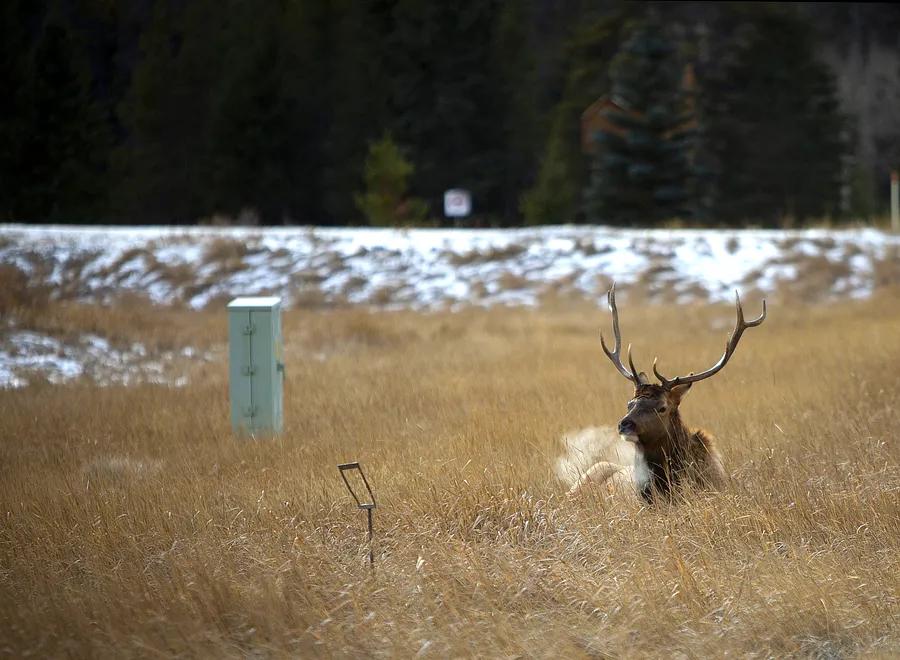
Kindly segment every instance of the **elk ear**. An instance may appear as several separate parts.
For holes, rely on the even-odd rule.
[[[673,386],[669,392],[671,398],[676,405],[680,404],[681,401],[687,393],[691,387],[693,383],[686,383]]]
[[[650,380],[648,376],[645,372],[642,371],[638,373],[638,378],[640,382],[640,384],[645,385],[650,383]]]

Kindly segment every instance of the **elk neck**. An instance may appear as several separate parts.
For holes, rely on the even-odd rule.
[[[641,494],[646,501],[652,502],[654,492],[666,495],[679,483],[683,475],[683,468],[688,460],[689,448],[691,434],[680,417],[680,413],[676,409],[671,416],[669,425],[663,430],[655,434],[639,434],[635,450],[641,455],[639,460],[643,460],[649,479],[639,487]]]

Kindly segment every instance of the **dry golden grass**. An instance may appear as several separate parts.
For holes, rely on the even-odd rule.
[[[36,386],[0,393],[0,514],[0,653],[16,656],[215,657],[353,656],[624,657],[836,657],[900,654],[900,452],[896,438],[900,423],[900,305],[895,290],[871,301],[831,307],[772,306],[767,324],[747,334],[734,360],[719,377],[696,386],[682,408],[686,419],[716,433],[733,482],[726,492],[671,506],[606,505],[596,497],[567,500],[552,471],[564,430],[617,420],[630,393],[626,383],[601,356],[596,330],[610,321],[606,312],[561,304],[536,311],[499,309],[448,314],[368,314],[354,310],[287,313],[286,431],[278,440],[235,440],[228,426],[226,364],[202,365],[187,389]],[[664,371],[697,369],[717,358],[732,317],[729,307],[637,307],[622,301],[623,332],[645,366],[658,351]],[[181,330],[172,333],[164,323],[109,322],[102,328],[151,345],[195,335],[224,341],[224,313],[162,312]],[[365,564],[364,515],[352,508],[335,465],[360,459],[378,496],[374,576]],[[92,308],[66,309],[57,318],[99,330]],[[748,315],[756,312],[758,300],[746,300]]]
[[[227,340],[227,329],[215,323],[215,313],[206,314],[200,324],[198,314],[186,308],[162,308],[151,304],[137,295],[119,295],[115,305],[108,306],[80,304],[68,301],[50,302],[46,300],[40,304],[12,305],[6,311],[17,325],[65,339],[76,340],[85,333],[95,334],[105,337],[115,346],[126,346],[135,341],[146,342],[147,349],[161,351],[190,346],[204,350],[217,343],[221,344]],[[226,312],[220,311],[220,321]],[[5,314],[0,306],[0,317]]]

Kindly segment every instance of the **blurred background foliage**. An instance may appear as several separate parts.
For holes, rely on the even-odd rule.
[[[193,223],[212,217],[257,217],[266,224],[431,224],[441,217],[443,192],[450,187],[470,189],[476,210],[470,224],[500,226],[573,222],[637,225],[672,223],[782,226],[821,218],[866,219],[885,211],[889,170],[900,164],[900,99],[900,9],[890,4],[814,3],[641,3],[534,0],[370,0],[214,0],[5,0],[0,11],[0,81],[6,97],[0,108],[0,220],[27,222]],[[582,117],[589,107],[600,108],[586,133]]]

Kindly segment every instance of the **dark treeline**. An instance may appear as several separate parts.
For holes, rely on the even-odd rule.
[[[818,18],[798,7],[764,4],[654,4],[534,0],[368,0],[129,0],[6,0],[0,10],[0,74],[6,98],[0,108],[0,220],[33,222],[189,223],[217,216],[303,224],[419,223],[442,217],[442,192],[455,186],[471,190],[478,224],[506,225],[570,222],[645,224],[663,222],[779,224],[791,220],[858,213],[854,200],[871,205],[873,173],[854,159],[855,117],[842,109],[833,71],[819,58],[822,40],[842,31],[841,6],[827,6]],[[864,17],[882,30],[897,26],[898,12],[887,6]],[[596,122],[582,135],[582,113],[596,106]]]

